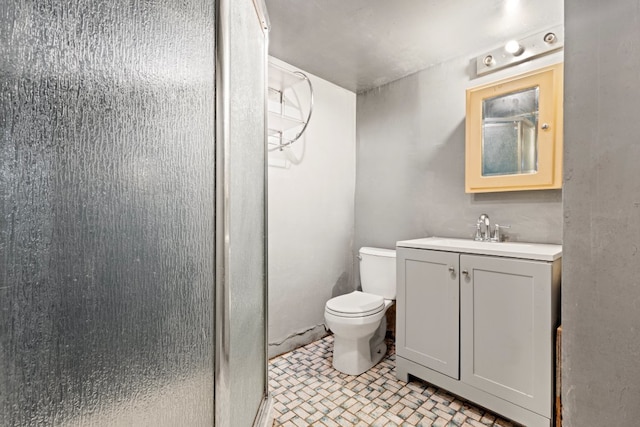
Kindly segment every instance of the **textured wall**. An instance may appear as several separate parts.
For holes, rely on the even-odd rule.
[[[513,226],[507,233],[512,240],[536,242],[560,243],[562,230],[562,203],[560,190],[493,193],[471,195],[464,192],[465,92],[467,88],[562,60],[561,56],[553,56],[472,81],[471,58],[471,54],[427,69],[374,90],[357,95],[357,167],[355,248],[362,246],[374,246],[395,248],[395,241],[434,235],[467,238],[473,236],[475,223],[480,213],[487,213],[493,222]]]
[[[269,329],[270,355],[278,354],[307,343],[324,334],[324,305],[331,297],[350,291],[353,259],[352,244],[354,221],[355,155],[355,94],[311,75],[314,88],[314,108],[312,118],[305,134],[291,149],[291,159],[298,164],[290,163],[286,169],[279,152],[270,154],[269,181]],[[303,104],[307,89],[303,86],[297,91]],[[290,336],[311,328],[309,332],[301,336]],[[284,66],[288,65],[274,59],[274,63]]]
[[[154,2],[106,1],[14,1],[0,3],[0,425],[211,425],[213,416],[212,371],[214,207],[214,31],[213,2],[196,0],[178,4],[171,0]]]
[[[562,297],[563,335],[563,383],[564,426],[573,427],[604,425],[629,426],[637,425],[640,414],[640,296],[640,261],[640,182],[638,175],[640,122],[637,117],[640,107],[638,71],[640,67],[640,10],[637,3],[566,0],[565,127],[564,244]]]

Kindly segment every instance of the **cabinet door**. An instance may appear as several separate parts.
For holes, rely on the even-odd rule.
[[[563,67],[561,63],[525,74],[467,90],[466,138],[465,153],[465,189],[469,193],[561,188],[562,184],[563,88]]]
[[[464,382],[547,417],[551,417],[553,364],[551,296],[551,263],[468,255],[461,255],[461,377]]]
[[[397,354],[405,358],[459,380],[459,283],[458,276],[459,254],[439,251],[398,248],[397,255],[398,283],[397,302]]]

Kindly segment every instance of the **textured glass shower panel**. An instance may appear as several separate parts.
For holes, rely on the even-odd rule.
[[[7,0],[0,3],[0,426],[59,425],[105,426],[122,425],[213,425],[214,133],[214,3],[208,0],[135,2],[121,0],[27,1]]]
[[[230,1],[231,22],[230,29],[230,117],[229,185],[231,218],[230,223],[230,361],[230,380],[231,426],[251,426],[266,390],[265,307],[265,152],[266,42],[252,1]]]

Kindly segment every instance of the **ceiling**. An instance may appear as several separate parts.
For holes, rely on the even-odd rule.
[[[509,39],[522,37],[563,23],[564,1],[558,0],[265,0],[271,23],[269,54],[303,70],[355,92],[360,92],[380,86],[441,62],[462,56],[469,56],[470,60],[479,54],[504,44]]]

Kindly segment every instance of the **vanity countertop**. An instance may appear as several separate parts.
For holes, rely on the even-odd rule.
[[[438,250],[452,252],[460,252],[474,254],[500,256],[515,258],[548,261],[553,261],[562,257],[562,246],[554,244],[528,243],[520,242],[493,242],[477,241],[470,239],[464,239],[433,237],[400,241],[396,242],[398,247]]]

